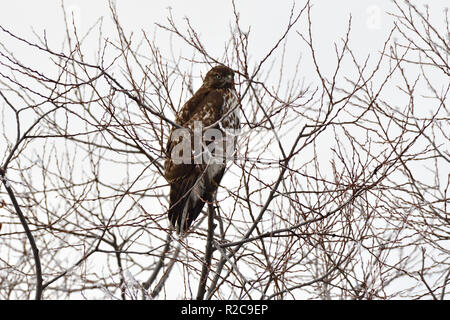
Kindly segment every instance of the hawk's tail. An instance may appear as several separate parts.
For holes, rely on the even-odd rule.
[[[199,182],[196,176],[194,175],[171,184],[170,195],[170,207],[168,211],[168,216],[172,226],[176,229],[178,234],[184,233],[188,230],[192,223],[199,215],[206,201],[210,201],[212,199],[205,199],[206,195],[203,189],[198,186]]]

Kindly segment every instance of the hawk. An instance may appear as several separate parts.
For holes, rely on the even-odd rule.
[[[175,122],[181,128],[172,128],[166,149],[165,176],[170,186],[170,199],[168,213],[168,218],[178,234],[184,234],[199,215],[206,202],[213,201],[226,167],[226,161],[205,161],[205,152],[210,154],[221,149],[223,141],[228,142],[232,133],[240,127],[238,108],[239,99],[234,87],[234,74],[233,70],[223,65],[219,65],[212,68],[206,75],[200,88],[183,106],[176,116]],[[189,143],[183,145],[188,149],[178,150],[182,140]],[[200,150],[196,149],[195,140],[201,140]],[[184,129],[184,135],[175,134]],[[200,124],[202,131],[195,130]],[[214,131],[208,135],[205,130]],[[218,135],[222,135],[222,139],[216,139]],[[232,146],[234,155],[235,147],[233,142]],[[227,154],[231,151],[227,148]]]

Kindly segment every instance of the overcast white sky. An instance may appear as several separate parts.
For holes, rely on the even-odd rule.
[[[313,24],[315,44],[318,49],[318,57],[324,69],[335,67],[334,43],[345,35],[350,14],[352,18],[352,28],[351,47],[358,57],[364,57],[368,54],[376,54],[381,48],[392,27],[392,19],[385,11],[394,11],[393,1],[385,0],[362,1],[354,0],[317,0],[313,2]],[[153,34],[156,23],[165,23],[170,9],[177,22],[182,26],[184,17],[188,17],[206,45],[208,50],[220,57],[223,51],[225,41],[229,40],[230,30],[230,23],[234,20],[231,1],[217,0],[192,0],[188,1],[164,0],[147,1],[129,0],[117,0],[116,5],[122,27],[128,32]],[[33,31],[40,35],[45,31],[50,45],[59,50],[65,36],[64,24],[60,0],[29,1],[17,0],[4,2],[0,11],[0,24],[15,34],[32,41],[36,39]],[[242,26],[251,26],[250,52],[257,59],[266,54],[268,49],[278,40],[287,23],[293,1],[298,9],[304,5],[304,1],[244,0],[236,0],[236,5],[240,13]],[[66,0],[63,5],[73,13],[79,33],[83,34],[101,16],[105,17],[103,24],[104,36],[116,39],[115,30],[111,21],[108,1]],[[428,1],[411,1],[419,7],[431,2],[431,15],[437,19],[434,23],[439,26],[443,23],[443,10],[449,5],[447,0],[432,0]],[[299,55],[309,54],[304,47],[293,46],[287,55],[286,65],[294,66]],[[12,42],[5,45],[13,52],[26,59],[34,59],[31,51],[22,50]],[[167,34],[157,32],[156,42],[163,51],[168,44]],[[315,75],[312,65],[301,65],[304,76]],[[296,29],[300,31],[305,26],[302,21]]]
[[[117,0],[116,2],[122,25],[126,30],[137,33],[143,30],[148,32],[153,31],[155,22],[165,22],[169,6],[175,18],[188,17],[211,49],[217,48],[218,52],[223,48],[224,41],[228,39],[229,23],[233,18],[231,1],[197,0],[192,1],[160,0],[153,1]],[[353,43],[358,45],[362,52],[371,52],[379,48],[392,26],[391,19],[384,11],[393,11],[394,7],[390,0],[361,1],[355,0],[332,1],[328,0],[313,1],[314,7],[313,13],[315,30],[319,36],[316,41],[320,47],[334,42],[344,35],[350,13],[353,17]],[[48,39],[53,42],[63,38],[64,34],[61,4],[61,0],[28,1],[18,0],[4,3],[0,14],[0,21],[2,25],[23,36],[32,36],[31,27],[39,34],[46,30]],[[254,0],[236,1],[237,8],[240,12],[243,25],[251,25],[252,33],[252,42],[255,52],[271,44],[280,34],[286,23],[293,1]],[[81,31],[86,30],[101,16],[109,17],[108,1],[64,0],[65,7],[74,12],[78,27]],[[444,0],[433,0],[431,9],[436,13],[442,12],[448,3]],[[105,19],[105,31],[114,32],[109,19]],[[304,1],[294,1],[297,7],[303,6]],[[428,1],[411,1],[419,6]],[[443,15],[437,15],[440,19]]]
[[[352,15],[352,29],[350,47],[361,61],[369,54],[375,56],[382,46],[392,27],[392,18],[385,12],[395,12],[394,4],[388,0],[359,1],[355,0],[332,1],[328,0],[312,1],[313,31],[317,57],[324,72],[335,67],[334,43],[339,41],[346,33],[349,16]],[[165,31],[154,33],[156,23],[166,23],[169,9],[179,26],[184,26],[183,18],[188,17],[209,51],[221,58],[225,43],[230,37],[230,23],[234,20],[231,1],[205,0],[186,1],[168,0],[143,1],[133,0],[117,0],[116,5],[122,27],[128,32],[132,32],[141,38],[143,31],[152,37],[163,52],[169,48],[168,35]],[[30,1],[19,0],[6,3],[0,13],[0,24],[16,34],[33,41],[36,37],[33,32],[42,37],[45,31],[50,46],[56,49],[61,48],[65,33],[60,0]],[[278,39],[285,29],[293,2],[299,10],[304,5],[303,1],[245,0],[235,2],[240,14],[240,20],[243,27],[251,26],[250,43],[250,53],[255,60],[264,56]],[[108,0],[87,1],[83,0],[65,0],[64,5],[68,11],[73,13],[79,34],[83,34],[103,15],[103,36],[116,39],[115,29],[111,21]],[[296,33],[291,33],[290,48],[286,57],[286,65],[294,66],[300,55],[309,55],[308,51]],[[443,11],[449,3],[444,0],[433,0],[430,9],[435,25],[440,26],[444,21]],[[15,43],[6,43],[8,48],[23,59],[35,59],[31,50],[14,49]],[[306,63],[301,65],[303,75],[306,79],[314,77],[315,72],[310,64]],[[306,32],[304,17],[297,26],[295,31]],[[428,1],[411,1],[420,8]],[[97,43],[93,44],[91,49],[94,55]],[[10,41],[2,37],[0,41]],[[191,53],[183,52],[186,56]]]
[[[334,67],[335,60],[333,56],[335,42],[345,35],[349,18],[352,14],[351,47],[357,56],[363,58],[369,53],[374,54],[381,48],[392,26],[392,18],[385,12],[394,12],[395,8],[391,0],[360,1],[356,0],[333,1],[329,0],[313,0],[313,26],[315,45],[318,49],[317,55],[323,68]],[[142,31],[153,35],[156,23],[165,23],[170,8],[176,21],[183,26],[183,17],[188,17],[206,45],[208,50],[220,57],[223,51],[225,41],[229,39],[230,22],[234,20],[231,1],[215,0],[197,0],[191,1],[169,0],[141,1],[135,0],[117,0],[116,3],[122,27],[127,31],[140,35]],[[65,34],[60,0],[28,1],[18,0],[5,3],[0,12],[0,24],[17,34],[31,40],[35,38],[32,29],[41,37],[45,31],[50,45],[60,49]],[[241,23],[244,27],[251,26],[250,51],[255,59],[266,54],[266,50],[274,44],[286,26],[292,4],[299,8],[305,5],[303,1],[246,0],[235,2],[240,14]],[[64,6],[74,15],[79,33],[84,34],[101,16],[105,17],[103,24],[104,37],[115,39],[115,30],[111,22],[108,1],[64,0]],[[442,12],[449,2],[444,0],[432,0],[431,15],[437,20],[432,23],[439,25],[444,22]],[[302,48],[300,38],[293,42],[297,47],[292,48],[286,58],[287,65],[296,63],[299,55],[308,53]],[[156,33],[156,42],[162,50],[168,47],[167,33]],[[411,1],[420,8],[429,1]],[[305,25],[303,20],[295,29],[301,32]],[[12,50],[21,55],[26,55],[27,51]],[[308,65],[303,65],[305,75],[308,75]]]

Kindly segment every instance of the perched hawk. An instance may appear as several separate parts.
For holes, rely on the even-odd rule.
[[[205,160],[205,152],[215,152],[223,141],[230,141],[231,132],[235,132],[239,129],[238,98],[234,86],[234,72],[230,68],[221,65],[212,68],[205,76],[203,84],[193,96],[186,102],[178,113],[175,122],[181,127],[172,129],[166,149],[165,176],[170,185],[170,199],[168,217],[171,223],[178,233],[185,233],[193,222],[198,216],[205,204],[214,200],[214,195],[224,174],[226,162]],[[178,150],[181,142],[185,142],[188,138],[187,149]],[[200,140],[201,151],[195,149],[195,139]],[[184,135],[176,134],[184,129]],[[222,135],[223,140],[217,139],[218,135]],[[201,125],[201,131],[195,128]]]

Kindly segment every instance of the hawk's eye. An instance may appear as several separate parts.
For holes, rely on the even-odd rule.
[[[222,78],[221,75],[217,74],[216,77],[216,78],[220,80]]]

